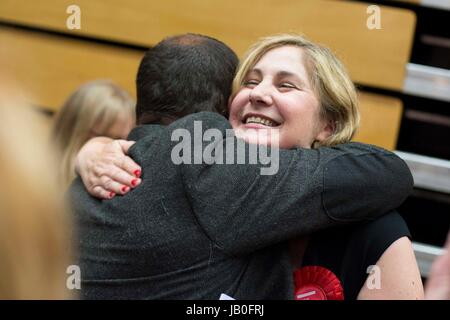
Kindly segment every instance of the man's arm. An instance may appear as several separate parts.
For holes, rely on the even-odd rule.
[[[239,164],[235,163],[223,164],[181,164],[181,172],[188,196],[199,222],[208,235],[220,247],[231,254],[246,253],[282,241],[305,235],[324,228],[340,224],[374,219],[399,206],[411,192],[413,185],[412,176],[406,164],[395,154],[374,146],[357,143],[350,143],[331,147],[323,147],[316,149],[305,149],[279,150],[279,171],[273,175],[261,175],[262,164]],[[203,121],[203,129],[218,128],[224,132],[230,126],[214,114],[201,113],[183,118],[168,129],[185,128],[194,136],[194,121]],[[203,149],[212,143],[204,142]],[[246,144],[246,156],[250,145]],[[235,147],[234,155],[237,160],[237,151]],[[226,140],[216,142],[226,144]]]
[[[399,206],[410,193],[413,183],[411,174],[405,163],[394,154],[377,147],[355,143],[349,143],[330,148],[281,150],[279,154],[279,172],[274,175],[261,175],[261,165],[241,164],[208,165],[204,163],[196,165],[182,164],[180,168],[187,192],[199,222],[211,238],[220,246],[231,253],[250,251],[267,245],[313,232],[320,229],[343,223],[355,222],[375,218]],[[231,127],[223,117],[210,113],[199,113],[181,119],[169,126],[169,130],[180,128],[187,129],[194,138],[194,121],[203,121],[203,132],[209,128],[218,128],[223,132]],[[110,165],[109,169],[102,170],[102,174],[111,176],[118,168]],[[173,148],[174,143],[168,139],[159,145],[169,148]],[[150,147],[148,155],[149,162],[154,151],[158,152]]]

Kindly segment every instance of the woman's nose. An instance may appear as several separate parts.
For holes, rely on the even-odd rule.
[[[259,84],[250,91],[250,95],[249,98],[251,102],[251,103],[256,104],[267,105],[271,105],[272,103],[272,99],[270,87],[268,85],[261,82],[260,84]]]

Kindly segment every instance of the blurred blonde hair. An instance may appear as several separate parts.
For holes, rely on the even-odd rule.
[[[49,139],[42,119],[38,117],[35,111],[4,100],[0,96],[0,118],[2,122],[0,129],[0,176],[2,180],[0,187],[0,299],[63,299],[73,297],[66,286],[66,271],[71,262],[70,225],[69,217],[63,205],[61,194],[56,188],[56,179],[52,171],[53,164],[47,148]]]
[[[60,164],[59,167],[60,180],[64,188],[69,186],[75,176],[75,170],[74,166],[75,156],[84,144],[92,137],[105,134],[114,124],[119,116],[129,113],[134,118],[135,114],[134,109],[135,103],[127,92],[109,80],[97,80],[85,84],[76,90],[67,100],[56,115],[51,134],[52,141],[56,149]],[[98,132],[93,132],[94,127],[99,126]]]
[[[250,48],[241,63],[233,82],[232,98],[239,91],[247,74],[268,51],[284,46],[295,46],[303,49],[305,59],[304,63],[313,89],[320,103],[320,116],[324,119],[332,121],[334,126],[334,131],[332,135],[323,141],[314,143],[313,147],[326,146],[330,146],[350,141],[359,126],[360,116],[358,108],[358,100],[355,87],[343,65],[335,55],[327,48],[312,42],[301,35],[291,34],[282,34],[266,37],[261,39]]]

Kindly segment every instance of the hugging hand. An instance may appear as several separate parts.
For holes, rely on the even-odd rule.
[[[123,195],[141,183],[140,174],[141,176],[141,168],[127,155],[128,149],[136,142],[123,140],[113,140],[109,138],[102,137],[98,137],[90,140],[84,145],[77,155],[75,164],[76,170],[81,177],[86,188],[92,196],[103,199],[111,199],[117,194]]]

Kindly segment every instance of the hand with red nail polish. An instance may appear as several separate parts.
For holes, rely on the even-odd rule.
[[[97,137],[88,141],[79,152],[76,158],[76,170],[80,175],[86,188],[90,194],[96,197],[104,199],[110,199],[112,193],[122,195],[127,193],[133,188],[137,187],[141,182],[141,167],[136,164],[127,154],[128,150],[134,143],[133,141],[119,140],[113,140],[109,138],[101,137]]]

